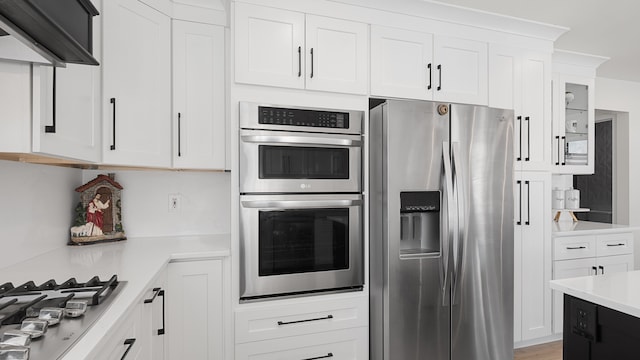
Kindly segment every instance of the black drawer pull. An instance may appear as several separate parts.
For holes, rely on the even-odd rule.
[[[113,130],[112,137],[112,143],[110,147],[110,150],[115,150],[116,148],[116,98],[112,98],[111,97],[110,102],[112,105],[112,112],[113,110],[112,118],[112,132]]]
[[[300,323],[315,321],[326,320],[331,319],[334,317],[331,315],[327,315],[329,316],[324,317],[308,319],[293,321],[288,322],[278,321],[277,324],[280,325],[286,325]]]
[[[602,266],[597,267],[601,270],[601,274],[604,275],[604,267]]]
[[[333,353],[328,353],[327,355],[316,357],[301,359],[304,360],[313,360],[329,358],[333,357]]]
[[[121,360],[124,360],[131,349],[136,341],[136,339],[134,338],[129,338],[124,341],[124,345],[128,346],[125,352],[121,358]]]
[[[57,68],[53,67],[52,91],[52,125],[46,125],[45,128],[45,133],[56,133],[56,78],[56,69]]]
[[[586,247],[584,246],[579,246],[575,247],[566,247],[567,250],[573,250],[582,249],[586,249]]]
[[[607,247],[615,247],[624,246],[627,244],[623,243],[618,243],[616,244],[607,244]]]
[[[592,269],[594,271],[594,275],[598,275],[598,270],[596,266],[593,266]]]
[[[153,290],[152,290],[154,293],[152,297],[144,300],[144,303],[152,303],[159,294],[161,292],[161,288],[153,288]]]

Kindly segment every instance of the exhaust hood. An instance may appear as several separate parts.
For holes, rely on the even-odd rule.
[[[98,61],[92,55],[93,45],[92,17],[100,14],[89,0],[0,0],[0,58],[44,63],[59,67],[64,67],[66,63],[93,65],[99,65]]]

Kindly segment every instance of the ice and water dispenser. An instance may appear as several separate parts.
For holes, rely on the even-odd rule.
[[[411,191],[411,192],[400,192],[400,255],[406,257],[430,255],[436,256],[440,255],[440,191]]]

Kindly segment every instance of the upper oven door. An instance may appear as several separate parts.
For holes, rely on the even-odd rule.
[[[360,135],[322,134],[242,129],[240,133],[240,192],[245,194],[256,193],[356,193],[361,191],[362,140]]]

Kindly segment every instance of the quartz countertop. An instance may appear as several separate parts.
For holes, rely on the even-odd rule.
[[[640,227],[625,225],[583,221],[579,221],[575,222],[571,221],[557,221],[559,222],[552,221],[552,233],[554,237],[586,235],[598,233],[616,233],[629,232],[637,230],[640,230]]]
[[[572,296],[618,311],[640,318],[640,271],[636,271],[613,273],[604,275],[570,278],[551,281],[551,288]]]
[[[136,300],[151,283],[159,272],[168,262],[178,260],[192,260],[225,257],[230,256],[230,234],[202,236],[181,236],[134,238],[119,242],[78,246],[64,246],[17,264],[0,269],[0,283],[11,282],[15,285],[33,280],[37,285],[53,278],[59,283],[74,276],[79,282],[84,282],[97,275],[103,280],[107,280],[114,274],[118,276],[118,280],[128,282],[101,317],[84,335],[62,359],[86,359],[93,348],[135,304]]]

